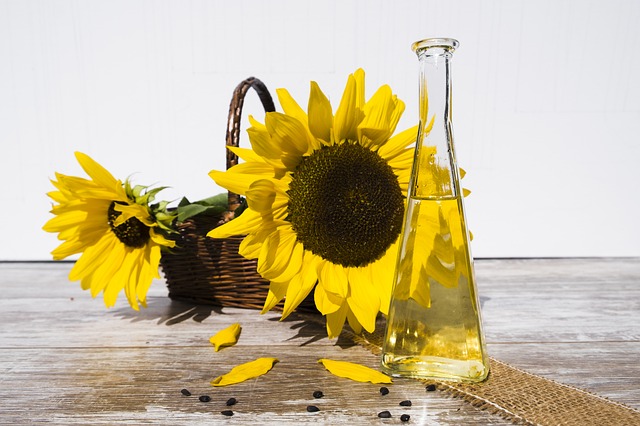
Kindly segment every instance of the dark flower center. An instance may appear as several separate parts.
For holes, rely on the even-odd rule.
[[[138,219],[135,216],[130,218],[118,226],[114,226],[115,221],[121,214],[121,212],[115,210],[115,206],[116,202],[114,200],[111,204],[108,210],[108,222],[112,231],[121,242],[127,246],[133,248],[141,248],[146,245],[150,238],[149,231],[149,227],[144,224]]]
[[[404,208],[404,199],[396,176],[387,162],[376,153],[358,144],[347,141],[342,144],[323,148],[304,158],[294,171],[288,193],[289,199],[287,220],[291,223],[299,241],[310,251],[328,261],[348,267],[364,266],[381,258],[389,247],[397,238],[401,231]]]

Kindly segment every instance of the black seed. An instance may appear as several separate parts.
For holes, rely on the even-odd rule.
[[[430,384],[426,386],[426,391],[430,391],[429,392],[437,390],[436,389],[436,385],[434,384]]]
[[[316,406],[312,405],[311,405],[310,405],[306,407],[307,412],[317,412],[321,410]]]
[[[225,416],[233,416],[234,414],[235,413],[231,410],[223,410],[225,411],[221,411],[221,414]]]
[[[206,395],[203,395],[199,397],[199,401],[204,402],[210,402],[211,400],[210,396]]]
[[[404,406],[408,407],[412,406],[412,402],[409,400],[404,400],[399,403],[400,406]]]
[[[381,418],[390,418],[392,417],[390,412],[388,411],[383,411],[379,413],[378,412],[378,417]]]
[[[389,394],[389,389],[386,387],[381,387],[380,389],[380,393],[381,395],[385,395]]]
[[[236,398],[231,398],[226,401],[226,406],[231,406],[236,404],[237,402]]]
[[[400,418],[401,421],[404,422],[408,422],[410,419],[410,415],[406,414],[402,414]]]
[[[186,389],[182,389],[181,392],[182,395],[186,396],[190,396],[192,395],[190,391]]]
[[[324,395],[322,391],[316,391],[314,392],[313,393],[313,397],[316,398],[322,398]]]

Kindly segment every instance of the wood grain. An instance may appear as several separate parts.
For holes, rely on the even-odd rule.
[[[411,424],[445,425],[510,424],[501,418],[479,410],[440,391],[426,392],[423,385],[417,381],[396,379],[388,396],[380,396],[379,385],[352,382],[329,375],[316,360],[322,357],[346,360],[377,367],[378,358],[346,338],[328,340],[320,320],[296,314],[281,322],[277,314],[262,315],[252,310],[215,308],[169,301],[161,280],[149,292],[149,307],[136,314],[121,299],[113,309],[105,309],[101,300],[95,300],[66,279],[70,263],[4,263],[0,265],[0,424],[135,424],[148,423],[174,425],[223,423],[246,424],[399,424],[401,413],[411,414]],[[640,259],[535,259],[527,260],[476,260],[476,269],[483,308],[485,331],[491,356],[532,373],[587,390],[639,409],[640,405],[640,331]],[[208,381],[238,364],[262,356],[273,356],[281,360],[270,373],[257,379],[226,388],[212,388]],[[215,353],[208,341],[210,334],[237,321],[244,327],[238,345]],[[220,414],[228,397],[238,398],[232,419]],[[389,410],[394,418],[383,421],[376,416],[381,410]],[[322,390],[326,396],[319,400],[312,397],[313,390]],[[307,413],[306,405],[318,405],[320,413]],[[410,408],[397,406],[405,398],[414,402]],[[198,402],[198,395],[211,395],[210,403]],[[181,396],[180,389],[188,388],[194,396]]]

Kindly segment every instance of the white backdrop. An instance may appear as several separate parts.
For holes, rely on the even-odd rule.
[[[306,105],[310,80],[317,81],[336,107],[348,74],[360,66],[367,72],[368,95],[387,82],[408,106],[399,128],[411,127],[417,119],[417,61],[409,46],[419,39],[436,36],[457,38],[462,45],[454,55],[454,125],[459,164],[469,172],[463,182],[473,193],[467,200],[467,214],[474,236],[473,249],[475,257],[582,256],[640,256],[640,235],[638,194],[640,143],[640,1],[539,0],[535,1],[395,1],[335,0],[319,2],[293,0],[215,1],[125,0],[121,1],[61,0],[0,0],[0,179],[2,191],[0,260],[46,260],[58,241],[40,229],[49,216],[50,202],[45,195],[55,172],[82,175],[72,153],[78,149],[90,155],[121,179],[133,174],[134,183],[168,185],[173,188],[160,194],[162,199],[202,198],[222,191],[207,177],[208,170],[224,168],[224,136],[228,104],[234,87],[247,76],[258,76],[273,90],[286,86],[302,106]],[[262,119],[259,101],[250,94],[244,109]]]

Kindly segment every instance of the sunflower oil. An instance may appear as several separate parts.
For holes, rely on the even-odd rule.
[[[408,201],[407,218],[396,274],[396,282],[390,307],[382,359],[382,368],[388,375],[397,376],[474,381],[483,381],[489,372],[482,330],[474,274],[462,204],[462,197],[448,197],[420,198],[410,197]]]
[[[418,57],[420,68],[419,91],[419,122],[414,161],[409,182],[405,217],[396,266],[394,287],[391,299],[381,362],[382,370],[389,375],[420,378],[477,382],[485,379],[489,372],[476,287],[463,201],[464,190],[460,184],[460,170],[457,165],[452,130],[451,59],[459,44],[457,40],[448,38],[432,38],[413,43],[412,48]]]

